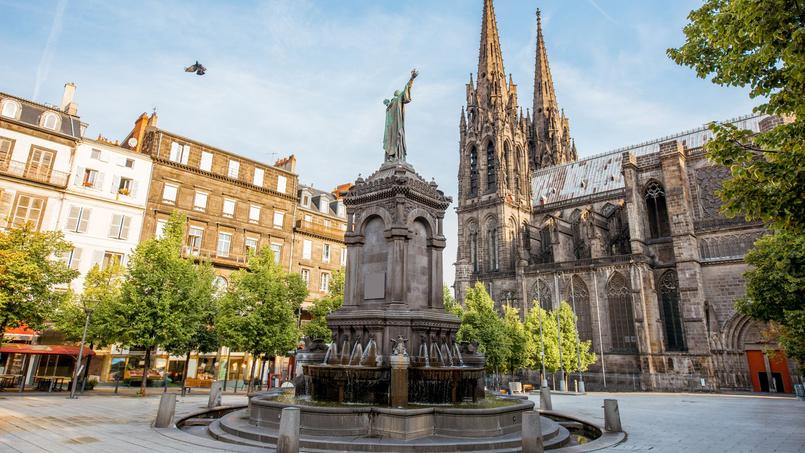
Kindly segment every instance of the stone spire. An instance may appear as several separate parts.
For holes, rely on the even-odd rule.
[[[576,160],[576,154],[571,142],[569,130],[569,121],[559,109],[555,92],[542,30],[540,10],[536,11],[537,21],[537,39],[535,63],[532,142],[534,147],[531,162],[533,169],[560,164]]]
[[[484,0],[483,16],[482,21],[477,78],[478,76],[478,92],[479,98],[491,104],[505,107],[505,99],[502,99],[506,92],[507,85],[494,8],[493,0]],[[488,103],[481,101],[482,105]]]

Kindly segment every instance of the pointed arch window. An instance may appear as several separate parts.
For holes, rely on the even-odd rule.
[[[473,146],[470,151],[470,196],[477,196],[478,192],[478,154],[476,146]]]
[[[497,173],[495,151],[494,146],[491,141],[487,146],[486,154],[487,174],[487,191],[492,192],[496,190],[497,186]]]
[[[574,255],[577,260],[589,258],[591,257],[590,248],[586,240],[582,223],[581,213],[574,213],[571,226],[574,252]]]
[[[665,333],[666,349],[672,351],[683,351],[686,349],[682,322],[679,304],[678,277],[676,271],[670,270],[662,275],[659,286],[661,309]]]
[[[554,261],[553,256],[553,250],[552,246],[551,233],[548,226],[545,226],[540,232],[540,252],[538,258],[539,263],[551,263]]]
[[[473,223],[469,228],[469,241],[470,259],[472,264],[473,272],[479,272],[478,245],[478,233],[477,229]]]
[[[617,272],[610,280],[606,288],[613,352],[632,353],[637,352],[637,344],[631,298],[631,291],[628,286],[625,278]]]
[[[553,309],[552,291],[550,287],[546,283],[546,282],[540,279],[533,285],[531,293],[531,299],[538,301],[541,308],[547,311]]]
[[[499,258],[498,235],[498,229],[496,223],[490,221],[487,225],[486,237],[487,249],[487,262],[489,271],[497,271],[499,268]]]
[[[625,206],[619,206],[611,215],[608,220],[608,227],[609,231],[607,249],[611,256],[631,254],[630,236],[627,212]]]
[[[579,338],[583,341],[592,339],[592,329],[589,299],[589,293],[586,284],[577,274],[572,277],[572,286],[568,284],[567,293],[567,299],[576,314]]]
[[[644,195],[647,209],[651,238],[661,238],[670,236],[670,227],[667,209],[665,194],[662,186],[654,180],[647,187]]]

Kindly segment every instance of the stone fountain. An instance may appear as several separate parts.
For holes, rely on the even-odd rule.
[[[414,71],[406,87],[387,102],[385,160],[378,170],[365,179],[359,177],[343,198],[348,218],[345,240],[348,250],[344,305],[326,317],[333,339],[328,345],[320,339],[306,339],[305,349],[296,353],[299,374],[294,381],[294,394],[271,392],[251,394],[247,408],[216,409],[188,417],[178,423],[181,430],[227,442],[260,447],[277,445],[281,412],[286,407],[300,408],[300,445],[303,450],[328,451],[517,451],[521,445],[523,413],[534,410],[534,403],[524,398],[489,397],[484,393],[484,357],[477,344],[455,341],[461,320],[444,310],[442,283],[443,252],[445,245],[443,218],[451,199],[440,190],[435,181],[427,182],[406,162],[402,108],[410,99],[410,87],[418,72]],[[600,429],[580,421],[552,415],[539,420],[546,450],[574,443],[569,430],[584,430],[589,439],[602,435]]]

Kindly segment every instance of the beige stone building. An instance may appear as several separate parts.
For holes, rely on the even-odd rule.
[[[565,299],[575,308],[581,339],[591,341],[598,360],[587,377],[588,388],[676,390],[752,389],[791,392],[795,364],[769,352],[780,348],[762,337],[763,325],[735,312],[734,301],[745,293],[743,255],[765,230],[761,224],[722,217],[717,192],[729,170],[710,164],[702,147],[712,135],[705,126],[577,161],[567,118],[560,113],[551,76],[541,24],[537,15],[537,42],[533,112],[523,115],[518,104],[517,86],[506,80],[492,1],[485,0],[477,83],[467,85],[467,107],[460,120],[460,159],[458,209],[458,249],[455,286],[458,299],[476,280],[484,283],[497,304],[511,304],[526,312],[537,299],[547,309]],[[774,117],[749,116],[730,121],[739,127],[758,132],[772,128],[782,120]]]
[[[316,189],[311,186],[300,185],[298,191],[298,209],[295,216],[292,245],[293,249],[290,271],[299,273],[308,285],[309,295],[305,305],[327,294],[334,273],[346,266],[346,248],[344,244],[344,236],[346,229],[346,210],[343,202],[337,194]]]
[[[297,176],[295,172],[295,158],[286,159],[282,166],[267,165],[171,132],[158,128],[156,113],[149,116],[143,114],[138,118],[132,131],[124,141],[124,146],[149,155],[154,163],[141,239],[159,236],[171,212],[177,210],[187,217],[186,239],[183,250],[185,255],[208,258],[219,274],[219,284],[227,284],[229,273],[245,266],[249,251],[268,246],[274,251],[275,258],[287,271],[291,258],[291,241],[293,230],[293,217],[297,202]]]

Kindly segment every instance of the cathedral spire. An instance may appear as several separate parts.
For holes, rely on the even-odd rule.
[[[537,43],[536,48],[535,71],[533,109],[535,121],[542,115],[547,115],[548,110],[553,110],[557,108],[557,103],[551,74],[541,26],[541,14],[538,8],[536,12],[537,22]],[[538,130],[543,125],[535,124]]]
[[[479,51],[479,59],[477,75],[479,89],[482,85],[486,85],[486,90],[479,90],[484,92],[489,98],[501,96],[506,86],[506,78],[495,14],[494,9],[493,0],[484,0],[483,15],[481,29],[481,37]]]

